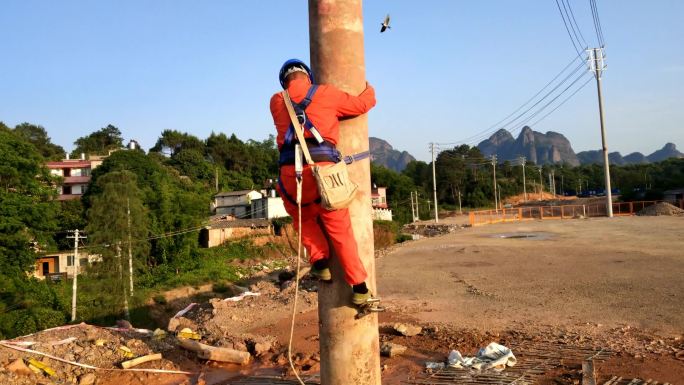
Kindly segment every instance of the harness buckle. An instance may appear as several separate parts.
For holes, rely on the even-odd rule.
[[[348,156],[344,156],[343,159],[346,164],[352,164],[355,160],[353,156],[351,155],[346,155]]]
[[[299,113],[296,115],[300,125],[304,126],[307,120],[306,115],[306,114],[302,109],[301,113]]]

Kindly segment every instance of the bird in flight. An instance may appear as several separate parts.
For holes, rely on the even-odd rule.
[[[390,25],[390,16],[391,15],[387,14],[384,20],[381,24],[381,29],[380,31],[381,33],[388,29],[391,29]]]

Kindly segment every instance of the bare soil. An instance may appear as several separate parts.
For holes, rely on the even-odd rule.
[[[376,259],[378,291],[388,311],[379,315],[381,342],[392,342],[408,347],[403,355],[382,359],[383,384],[398,384],[425,375],[425,361],[444,361],[452,348],[470,356],[492,341],[511,347],[521,363],[526,361],[530,348],[578,347],[609,350],[611,357],[596,364],[600,384],[613,377],[650,379],[675,384],[684,383],[683,340],[684,256],[683,217],[658,216],[586,219],[499,224],[458,230],[442,236],[397,244]],[[209,296],[179,321],[199,332],[204,343],[252,352],[254,363],[246,368],[206,363],[174,346],[172,335],[158,342],[150,337],[95,328],[90,333],[79,329],[47,333],[30,338],[51,341],[73,336],[79,340],[56,348],[38,345],[37,350],[52,349],[60,356],[72,354],[74,359],[113,369],[122,360],[113,348],[122,344],[134,346],[136,354],[161,351],[165,360],[146,364],[142,367],[189,370],[196,373],[190,376],[119,372],[96,372],[98,385],[143,384],[148,385],[203,384],[228,384],[245,375],[291,376],[285,353],[288,336],[293,287],[281,270],[260,272],[243,284],[263,295],[238,302],[219,301],[235,293],[206,293],[207,287],[198,291]],[[295,329],[294,362],[304,378],[316,378],[320,365],[315,281],[303,281]],[[58,382],[39,375],[17,376],[4,369],[14,358],[31,356],[0,347],[0,384],[78,383],[78,378],[89,371],[43,359],[58,371]],[[581,379],[581,361],[564,360],[537,380],[541,384],[578,384]],[[413,337],[401,336],[391,328],[396,321],[422,326],[424,331]],[[93,354],[92,339],[98,335],[112,342],[99,354]],[[187,305],[181,289],[168,294],[178,304]],[[187,295],[198,295],[193,289]]]

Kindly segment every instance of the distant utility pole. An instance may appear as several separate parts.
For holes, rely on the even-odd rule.
[[[435,223],[438,223],[439,218],[438,217],[438,205],[436,187],[436,182],[435,161],[435,157],[436,143],[432,142],[431,144],[430,142],[432,161],[433,186],[434,211],[435,217]]]
[[[427,199],[428,207],[428,212],[432,211],[431,210],[431,200],[429,199]]]
[[[501,206],[502,211],[503,209],[503,204],[501,198],[501,190],[499,185],[498,188],[499,186],[498,191],[498,201]]]
[[[130,295],[132,296],[134,292],[133,273],[133,262],[132,249],[131,228],[130,205],[130,200],[131,199],[127,198],[127,226],[128,234],[127,232],[128,244],[128,253],[129,275]]]
[[[524,201],[527,201],[526,183],[525,166],[526,162],[526,158],[524,156],[520,158],[522,167],[523,184],[524,196]]]
[[[543,187],[542,170],[542,166],[538,166],[539,178],[540,181],[539,186],[540,189],[539,194],[539,201],[543,200],[542,199],[543,193]]]
[[[497,191],[496,170],[496,155],[492,155],[492,159],[491,162],[493,169],[493,179],[494,189],[495,209],[498,214],[498,202]]]
[[[78,253],[79,243],[79,239],[85,239],[88,237],[80,235],[79,228],[73,231],[69,231],[69,233],[73,233],[75,235],[68,235],[67,238],[74,239],[74,249],[73,270],[74,268],[72,287],[72,308],[71,321],[74,322],[77,316],[77,281],[80,265]]]
[[[606,209],[608,217],[613,217],[611,184],[607,142],[604,121],[603,102],[601,84],[601,79],[602,71],[605,69],[603,47],[586,50],[590,53],[590,68],[594,73],[597,83],[598,100],[601,131],[602,146],[604,162],[605,185],[606,195]]]
[[[417,220],[420,220],[419,211],[419,202],[418,195],[419,197],[418,191],[415,191],[415,195],[416,209],[416,214]]]
[[[414,192],[410,190],[411,209],[412,211],[412,222],[416,222],[416,216],[415,211],[416,213],[414,202]]]
[[[580,178],[578,181],[578,187],[577,194],[575,195],[579,196],[581,194],[582,190],[581,185],[582,187],[582,181]]]
[[[458,196],[459,210],[459,214],[462,215],[461,196],[461,192],[459,187],[458,192]]]

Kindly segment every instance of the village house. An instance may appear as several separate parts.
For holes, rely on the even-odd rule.
[[[46,165],[52,175],[62,177],[63,181],[62,185],[58,187],[59,191],[58,200],[62,201],[66,200],[79,199],[85,192],[90,181],[92,170],[101,165],[106,156],[100,156],[90,155],[87,160],[85,154],[81,154],[80,159],[70,159],[67,153],[67,158],[61,161],[46,162]]]
[[[387,187],[379,187],[374,184],[371,190],[371,200],[373,220],[383,220],[392,221],[392,211],[389,207],[387,201],[386,193]]]
[[[684,188],[679,188],[677,189],[667,190],[663,193],[665,201],[675,203],[679,206],[682,206],[684,199]]]
[[[255,190],[239,190],[241,191],[222,192],[215,195],[211,208],[212,212],[217,215],[229,215],[235,218],[250,218],[252,210],[252,201],[263,197],[263,194]]]
[[[33,273],[34,277],[40,279],[44,279],[48,278],[52,279],[69,278],[73,277],[75,267],[73,251],[61,251],[50,253],[42,253],[36,260],[36,267]],[[79,274],[91,263],[96,262],[101,260],[101,256],[92,254],[79,254]]]
[[[274,219],[284,217],[289,217],[289,214],[286,212],[282,198],[276,196],[276,189],[270,189],[268,190],[262,190],[263,196],[259,199],[252,200],[251,207],[252,218]]]
[[[209,248],[218,246],[226,242],[246,237],[272,234],[272,223],[267,219],[236,219],[229,215],[217,215],[210,218],[210,222],[205,228],[200,231],[199,242],[201,247]]]

